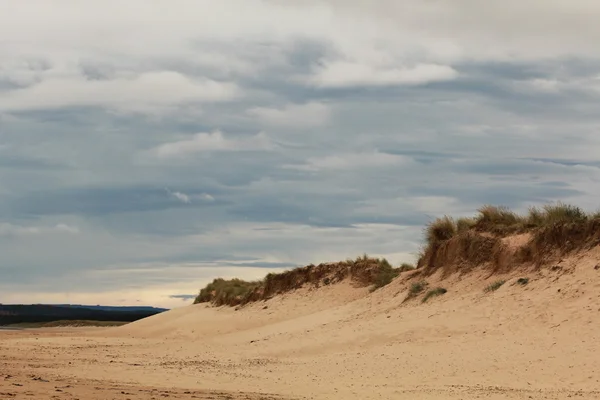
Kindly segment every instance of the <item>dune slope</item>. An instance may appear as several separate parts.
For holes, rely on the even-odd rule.
[[[542,268],[532,266],[515,268],[503,274],[485,267],[475,268],[462,275],[457,271],[439,271],[426,275],[419,271],[404,273],[388,285],[372,293],[365,287],[357,287],[349,280],[317,288],[303,288],[237,308],[199,304],[174,310],[117,328],[79,330],[39,331],[35,334],[3,336],[1,352],[11,355],[15,362],[5,362],[4,369],[24,364],[18,356],[34,348],[39,352],[37,374],[79,382],[97,381],[139,387],[171,387],[181,391],[170,393],[173,398],[192,398],[207,390],[218,398],[257,398],[366,399],[562,399],[572,396],[587,399],[600,399],[600,379],[594,371],[600,370],[600,334],[597,328],[600,321],[600,248],[596,247],[564,257],[559,263]],[[413,283],[426,280],[429,287],[413,299],[406,300]],[[448,292],[422,302],[427,289],[444,287]],[[506,281],[494,290],[484,290],[499,280]],[[506,241],[512,246],[523,238],[516,237]],[[517,282],[522,278],[528,278],[526,285]]]

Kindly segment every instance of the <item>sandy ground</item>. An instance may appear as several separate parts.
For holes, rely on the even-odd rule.
[[[557,267],[499,277],[488,277],[483,270],[464,277],[455,276],[440,282],[431,277],[430,285],[447,287],[448,293],[422,304],[420,300],[403,301],[408,290],[403,278],[372,294],[344,283],[313,290],[303,290],[241,309],[188,306],[117,328],[60,328],[0,332],[0,400],[9,399],[358,399],[600,399],[600,266],[600,250],[564,261]],[[483,287],[502,277],[508,282],[495,292],[483,293]],[[517,278],[527,276],[531,281],[526,287],[515,284]]]

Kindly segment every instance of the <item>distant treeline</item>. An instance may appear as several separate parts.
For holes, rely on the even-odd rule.
[[[163,309],[144,307],[137,308],[133,307],[126,307],[120,308],[116,307],[106,308],[93,306],[89,309],[84,306],[56,305],[0,305],[0,325],[6,325],[22,323],[49,322],[63,320],[114,321],[131,322],[157,314],[164,311]]]

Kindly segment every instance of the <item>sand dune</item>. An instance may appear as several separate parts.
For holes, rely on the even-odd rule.
[[[0,398],[12,398],[28,390],[38,398],[94,398],[194,398],[419,399],[529,399],[600,398],[599,318],[600,308],[600,253],[599,248],[567,258],[553,268],[515,271],[508,275],[490,277],[486,270],[476,270],[466,276],[453,275],[443,280],[436,274],[428,278],[430,286],[444,286],[448,292],[423,304],[419,299],[403,302],[407,294],[410,273],[404,274],[387,286],[371,294],[367,288],[354,288],[349,281],[312,290],[303,289],[238,308],[201,305],[183,307],[118,328],[49,329],[1,333]],[[484,294],[483,288],[500,278],[508,281],[496,291]],[[515,284],[518,278],[527,276],[530,280],[526,286]],[[63,386],[61,393],[48,389]]]

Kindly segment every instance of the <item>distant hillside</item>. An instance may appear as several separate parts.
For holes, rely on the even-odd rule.
[[[152,311],[161,312],[169,310],[164,308],[159,308],[148,306],[112,306],[90,305],[64,304],[48,304],[55,306],[75,308],[84,308],[96,310],[113,311]]]
[[[4,325],[26,323],[37,323],[57,321],[88,320],[86,321],[109,321],[130,322],[145,318],[162,312],[167,310],[153,307],[122,307],[100,306],[68,305],[46,305],[42,304],[28,305],[0,305],[0,325]]]

